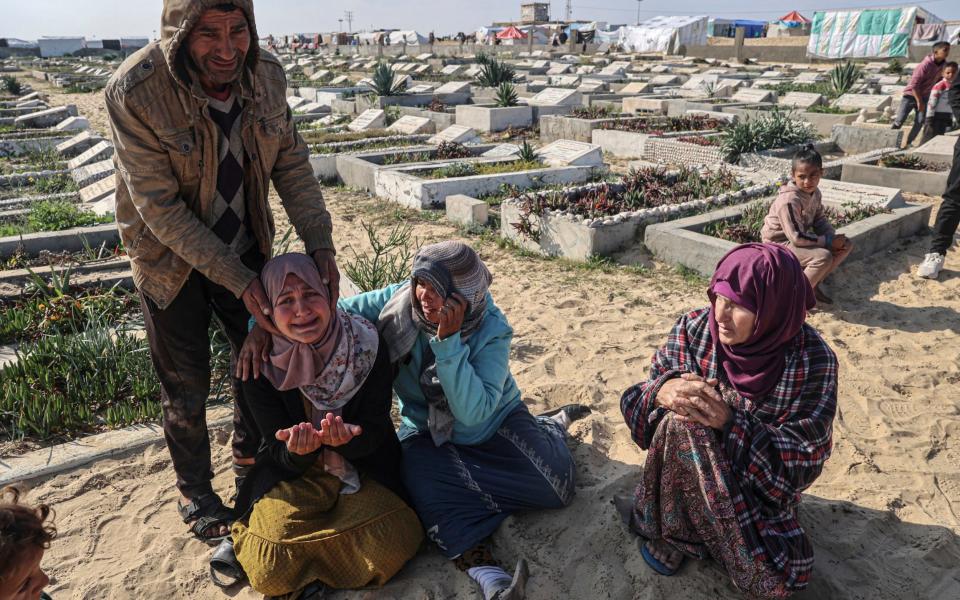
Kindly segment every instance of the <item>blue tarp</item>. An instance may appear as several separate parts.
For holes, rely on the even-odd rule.
[[[710,25],[710,34],[715,37],[735,37],[735,32],[738,27],[743,27],[745,30],[745,38],[756,38],[763,37],[765,29],[767,25],[767,21],[741,20],[735,20],[715,19]]]

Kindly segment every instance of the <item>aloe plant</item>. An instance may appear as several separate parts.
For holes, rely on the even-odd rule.
[[[508,82],[504,82],[498,85],[496,96],[496,107],[512,107],[518,105],[518,95],[515,86]]]
[[[484,62],[480,62],[481,68],[480,72],[476,77],[478,84],[485,87],[497,87],[504,83],[511,83],[515,81],[516,77],[516,72],[513,67],[501,61],[491,58],[485,58]]]
[[[518,159],[527,162],[532,162],[538,160],[538,157],[534,148],[527,140],[524,140],[519,146]]]
[[[830,72],[830,85],[833,90],[838,96],[847,93],[852,89],[859,79],[862,73],[860,69],[854,64],[848,61],[835,66]]]
[[[404,89],[404,85],[402,81],[397,81],[394,69],[386,63],[380,62],[375,68],[371,78],[372,82],[372,88],[377,95],[382,97],[387,96],[394,96],[402,94]]]

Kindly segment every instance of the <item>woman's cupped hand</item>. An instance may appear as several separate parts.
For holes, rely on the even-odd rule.
[[[657,405],[667,409],[684,418],[718,430],[724,429],[733,416],[732,410],[722,397],[717,389],[718,381],[714,379],[707,379],[692,373],[683,373],[681,377],[669,380],[659,390],[656,400]]]
[[[341,417],[330,412],[321,420],[319,430],[310,422],[301,423],[286,429],[278,430],[275,435],[276,439],[285,443],[290,454],[306,455],[314,452],[323,446],[337,447],[347,444],[362,433],[362,428],[358,425],[345,423]]]

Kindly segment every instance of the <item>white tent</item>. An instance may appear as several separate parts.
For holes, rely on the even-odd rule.
[[[401,45],[405,43],[409,45],[413,45],[428,44],[428,38],[412,30],[407,30],[405,31],[394,31],[389,34],[389,41],[390,45]]]
[[[709,20],[707,16],[661,16],[646,21],[637,26],[627,26],[620,29],[618,42],[625,50],[642,53],[651,52],[676,53],[680,46],[706,45]]]

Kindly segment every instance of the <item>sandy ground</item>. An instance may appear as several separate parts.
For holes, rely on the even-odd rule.
[[[819,480],[808,491],[799,514],[815,547],[816,565],[811,586],[800,598],[960,598],[960,449],[956,394],[960,373],[960,255],[952,252],[939,282],[921,281],[912,275],[930,240],[926,235],[893,245],[886,253],[848,265],[841,278],[828,282],[836,301],[833,310],[812,315],[809,319],[836,351],[841,363],[839,405],[833,455]],[[660,578],[643,564],[634,539],[621,528],[610,501],[614,494],[636,486],[644,455],[631,441],[619,411],[619,396],[626,387],[646,377],[651,357],[680,313],[706,304],[703,282],[684,279],[667,267],[646,261],[646,269],[584,269],[561,261],[524,257],[485,238],[466,236],[445,222],[386,206],[366,195],[329,187],[325,194],[335,222],[335,235],[342,259],[366,248],[361,222],[389,224],[405,219],[422,242],[461,237],[476,246],[495,275],[492,293],[516,330],[510,363],[529,406],[535,412],[577,401],[592,405],[594,414],[573,426],[571,444],[577,464],[577,497],[569,509],[510,517],[494,538],[498,554],[509,564],[526,555],[532,570],[528,596],[532,600],[565,598],[656,599],[740,598],[721,572],[709,563],[691,563],[675,578]],[[106,461],[36,483],[28,499],[50,503],[56,510],[60,537],[44,557],[54,598],[260,598],[249,587],[226,595],[209,582],[206,562],[210,549],[188,535],[175,512],[174,477],[166,450],[158,445],[127,458]],[[425,549],[383,590],[334,593],[333,598],[392,599],[477,598],[474,585],[432,549]],[[232,489],[226,434],[215,435],[216,489],[226,497]],[[97,106],[80,110],[95,123]],[[282,233],[285,221],[280,206],[274,206]]]

